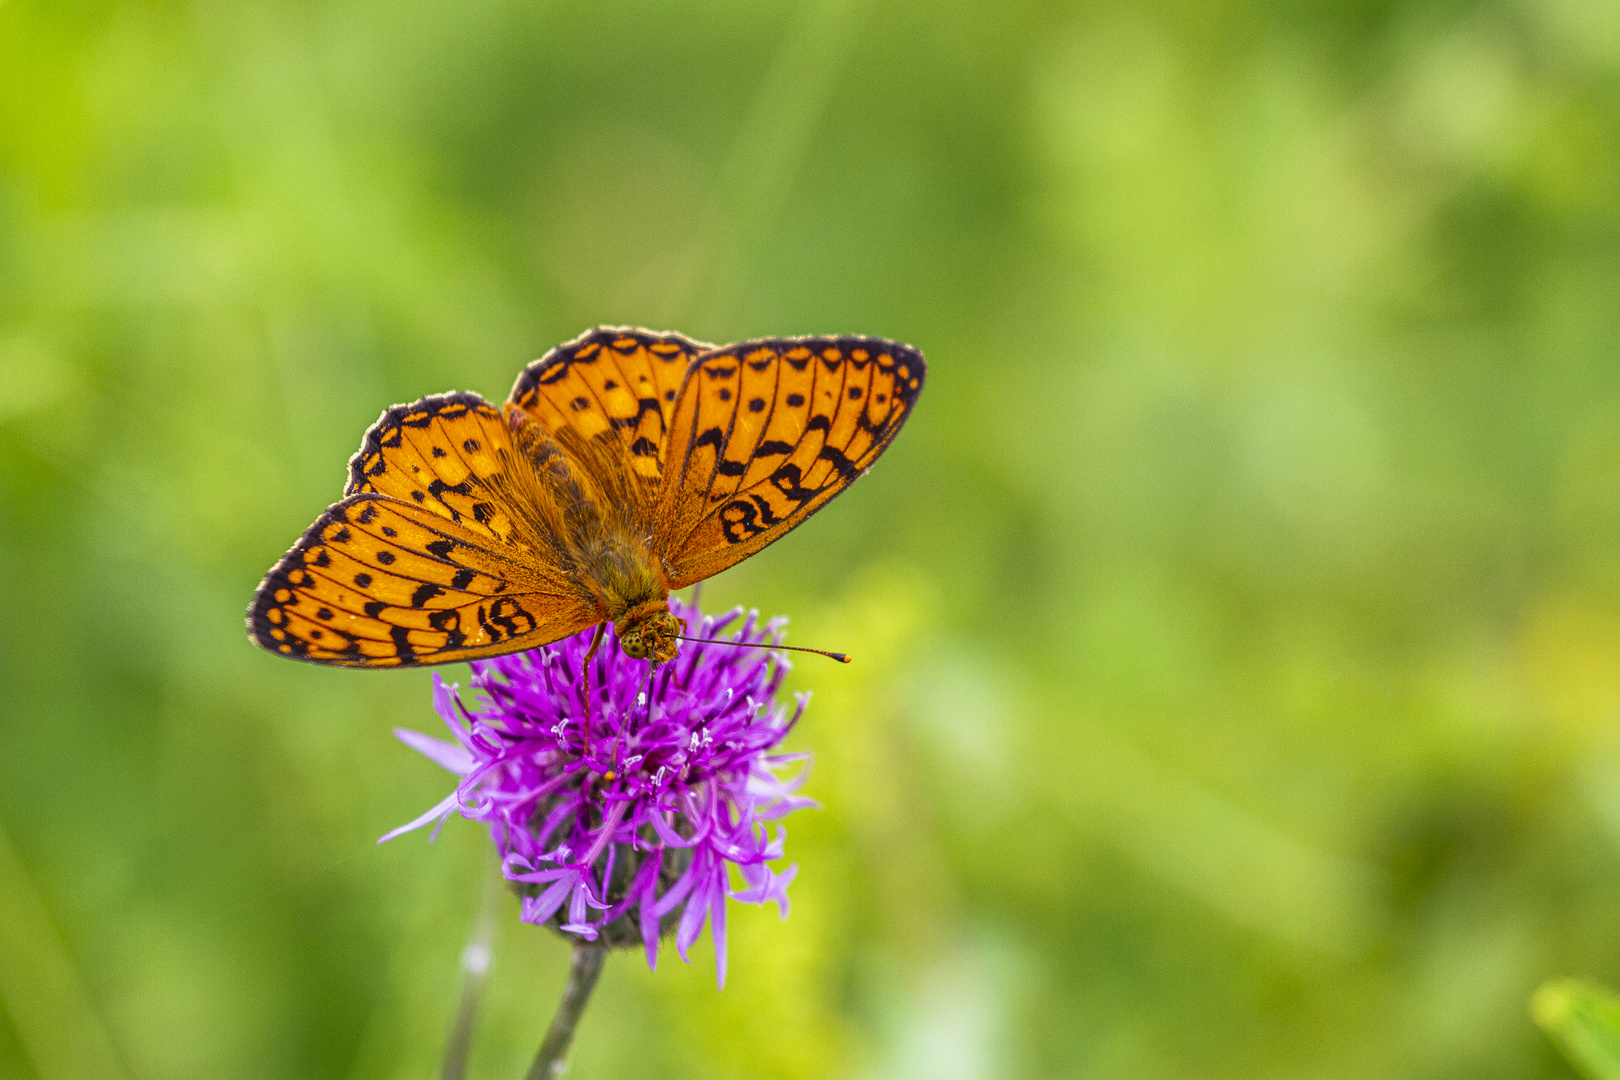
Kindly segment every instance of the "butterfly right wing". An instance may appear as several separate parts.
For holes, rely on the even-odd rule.
[[[718,349],[697,358],[685,381],[671,425],[665,475],[654,520],[653,548],[663,561],[671,588],[680,588],[718,573],[774,542],[799,525],[871,467],[910,416],[927,373],[922,354],[910,346],[874,337],[760,339]]]
[[[575,591],[558,587],[524,557],[527,553],[423,507],[376,494],[360,494],[330,507],[262,581],[249,612],[249,634],[258,645],[288,657],[338,666],[365,667],[413,666],[477,659],[544,645],[595,624],[601,618]]]

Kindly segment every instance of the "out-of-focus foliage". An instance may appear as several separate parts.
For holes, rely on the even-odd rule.
[[[1563,1050],[1570,1061],[1592,1080],[1620,1080],[1620,997],[1603,987],[1579,980],[1563,980],[1546,984],[1537,991],[1532,1001],[1534,1018]]]
[[[794,915],[737,911],[729,987],[716,993],[711,960],[614,958],[580,1034],[573,1075],[591,1077],[1527,1078],[1570,1075],[1523,1008],[1535,986],[1567,970],[1620,984],[1620,7],[1606,0],[990,3],[936,0],[130,2],[0,0],[0,1075],[26,1080],[426,1076],[433,1073],[457,998],[457,961],[491,866],[474,827],[372,845],[449,790],[450,777],[391,739],[391,725],[431,728],[427,674],[322,671],[252,649],[241,616],[259,576],[337,493],[362,431],[386,404],[455,388],[502,398],[523,362],[596,322],[674,327],[712,341],[805,331],[886,334],[924,348],[932,373],[917,415],[875,472],[794,536],[707,586],[705,602],[791,614],[797,641],[856,653],[850,668],[805,661],[794,679],[818,695],[794,742],[818,758],[809,789],[826,807],[793,820]],[[516,1077],[538,1042],[567,968],[564,944],[518,921],[507,898],[472,1069],[478,1078]]]

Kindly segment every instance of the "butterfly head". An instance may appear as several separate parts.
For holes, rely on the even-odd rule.
[[[637,659],[652,659],[656,663],[662,663],[674,658],[678,649],[678,636],[685,633],[685,623],[670,613],[667,600],[659,599],[637,605],[618,620],[615,626],[620,646],[625,655]]]

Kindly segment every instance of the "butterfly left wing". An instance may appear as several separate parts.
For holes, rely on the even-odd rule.
[[[666,443],[664,476],[654,520],[653,549],[661,557],[672,588],[680,588],[711,576],[767,546],[796,527],[867,470],[898,433],[919,396],[927,370],[922,354],[909,346],[873,337],[762,339],[704,353],[694,361],[682,386]]]
[[[546,644],[599,622],[600,618],[577,593],[550,579],[519,548],[503,545],[473,527],[477,520],[453,521],[427,508],[376,494],[359,494],[330,507],[262,581],[248,615],[250,637],[263,648],[294,658],[339,666],[388,667],[436,664],[492,656]]]
[[[502,414],[475,393],[435,395],[385,410],[351,460],[345,500],[329,508],[263,580],[249,613],[250,637],[268,650],[299,659],[342,666],[375,667],[431,664],[479,658],[541,645],[593,624],[598,618],[560,567],[553,546],[526,509],[535,499],[533,471],[517,452]]]

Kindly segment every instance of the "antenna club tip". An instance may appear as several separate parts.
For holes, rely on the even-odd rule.
[[[830,655],[836,660],[842,663],[847,664],[852,661],[852,657],[846,654],[838,653],[831,653]]]

